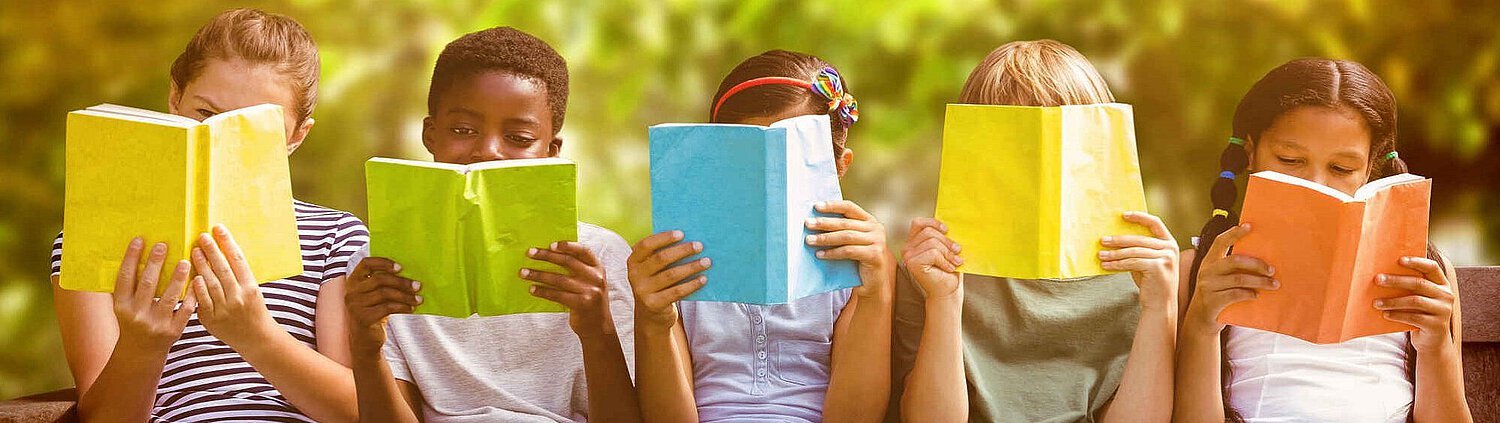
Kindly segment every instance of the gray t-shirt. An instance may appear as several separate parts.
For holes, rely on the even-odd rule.
[[[568,313],[529,313],[511,315],[460,319],[425,315],[393,315],[388,320],[386,341],[383,351],[395,378],[415,384],[421,392],[425,405],[421,413],[426,422],[581,422],[587,420],[587,392],[580,341],[570,328]],[[611,311],[624,353],[624,359],[633,376],[633,297],[627,277],[626,260],[631,251],[624,239],[607,229],[580,221],[578,228],[580,242],[587,246],[605,266]],[[355,263],[368,255],[368,249],[363,249],[349,263]]]

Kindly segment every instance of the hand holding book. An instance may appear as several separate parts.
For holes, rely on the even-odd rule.
[[[1382,310],[1382,318],[1411,325],[1419,329],[1410,337],[1413,347],[1420,353],[1435,351],[1444,347],[1457,347],[1453,342],[1451,326],[1456,299],[1449,278],[1437,261],[1424,257],[1403,257],[1398,261],[1401,266],[1419,272],[1422,276],[1383,274],[1377,275],[1376,284],[1385,287],[1409,291],[1411,295],[1378,299],[1374,303],[1375,308]]]
[[[635,244],[627,261],[629,278],[634,296],[637,300],[636,315],[637,330],[668,330],[676,324],[679,316],[676,303],[704,286],[707,282],[707,276],[700,274],[712,266],[711,258],[704,257],[677,265],[673,264],[703,251],[703,243],[695,241],[682,242],[685,234],[677,229],[658,233],[647,237]],[[699,275],[689,280],[682,281],[692,275]]]
[[[895,260],[886,245],[886,235],[884,227],[875,217],[853,202],[846,200],[815,203],[814,209],[821,213],[840,215],[845,217],[809,217],[804,224],[808,230],[822,232],[806,236],[806,244],[813,247],[822,248],[815,253],[816,258],[823,260],[853,260],[856,264],[862,284],[854,288],[854,294],[863,297],[890,296],[893,285]]]
[[[591,251],[581,243],[568,241],[553,242],[548,248],[530,248],[525,255],[531,259],[556,265],[564,271],[556,272],[523,267],[519,272],[519,277],[541,284],[532,286],[528,289],[531,295],[560,304],[568,308],[570,315],[570,326],[580,338],[604,336],[615,336],[616,332],[609,306],[609,298],[603,265]]]
[[[347,324],[349,328],[351,350],[357,354],[372,354],[377,358],[386,339],[385,322],[388,315],[411,312],[424,301],[418,293],[422,283],[400,276],[403,266],[385,257],[368,257],[359,261],[347,278],[344,300],[349,318]]]
[[[227,229],[221,225],[215,225],[211,235],[207,233],[200,234],[190,256],[196,275],[192,281],[192,289],[199,303],[197,318],[210,333],[238,351],[270,344],[273,337],[287,333],[274,320],[267,309],[246,255]]]
[[[138,237],[130,241],[119,269],[112,292],[114,311],[119,328],[119,339],[115,350],[159,358],[164,358],[170,347],[181,335],[197,304],[194,296],[190,294],[182,298],[190,268],[186,261],[178,261],[161,299],[156,299],[157,287],[168,252],[167,243],[154,243],[143,267],[141,263],[144,241]]]

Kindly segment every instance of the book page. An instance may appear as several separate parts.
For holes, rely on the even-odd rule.
[[[523,313],[567,311],[562,305],[530,295],[528,288],[535,283],[518,276],[522,268],[564,274],[564,269],[552,263],[528,258],[525,252],[531,248],[546,248],[556,241],[577,241],[576,165],[561,159],[537,159],[533,160],[505,160],[509,162],[529,162],[522,166],[492,168],[469,173],[460,207],[469,207],[461,219],[462,253],[471,272],[471,290],[476,313],[483,316]]]
[[[774,126],[787,128],[784,140],[784,178],[780,181],[786,194],[781,202],[786,213],[782,224],[785,229],[780,233],[786,246],[785,259],[788,283],[781,298],[786,303],[812,295],[857,286],[861,283],[855,263],[849,260],[823,260],[814,256],[819,249],[806,244],[805,237],[818,232],[807,230],[805,220],[817,216],[843,217],[816,212],[813,204],[822,201],[835,201],[843,199],[832,149],[831,129],[828,115],[809,115],[777,122]]]
[[[1424,180],[1426,178],[1408,173],[1403,173],[1386,177],[1368,183],[1358,189],[1353,196],[1355,199],[1364,200],[1369,198],[1387,187]]]
[[[1292,176],[1272,171],[1261,171],[1251,175],[1252,178],[1261,178],[1275,181],[1308,189],[1318,193],[1332,197],[1342,202],[1348,202],[1355,201],[1355,197],[1324,185]]]
[[[76,112],[98,116],[147,123],[152,123],[180,127],[189,127],[196,126],[201,123],[191,118],[149,110],[111,104],[101,104]]]

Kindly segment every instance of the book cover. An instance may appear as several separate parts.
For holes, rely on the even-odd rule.
[[[1413,330],[1410,325],[1386,320],[1372,304],[1375,299],[1410,295],[1406,291],[1375,285],[1377,273],[1422,276],[1416,271],[1398,265],[1401,256],[1425,257],[1426,251],[1431,180],[1405,173],[1369,182],[1351,196],[1323,185],[1267,170],[1250,175],[1240,221],[1252,223],[1252,231],[1236,243],[1232,253],[1258,258],[1275,268],[1280,289],[1260,292],[1257,299],[1229,305],[1217,319],[1222,323],[1276,332],[1320,344],[1346,341],[1357,337]]]
[[[682,230],[687,241],[701,241],[705,249],[699,256],[711,257],[714,265],[705,272],[708,284],[684,300],[736,302],[754,304],[781,304],[812,295],[860,285],[855,263],[848,260],[822,260],[815,257],[815,248],[805,245],[805,236],[812,233],[804,227],[804,220],[815,215],[814,202],[842,200],[832,149],[830,124],[827,115],[810,115],[780,121],[768,126],[717,124],[664,124],[649,128],[653,231]]]
[[[946,113],[935,216],[949,227],[948,236],[963,247],[964,273],[1026,279],[1073,278],[1113,273],[1102,269],[1098,255],[1101,237],[1116,235],[1151,235],[1147,229],[1123,220],[1124,211],[1147,211],[1136,150],[1132,108],[1124,103],[1043,107],[949,104]]]
[[[167,242],[169,254],[157,292],[164,291],[175,261],[188,258],[197,236],[223,223],[234,235],[260,283],[303,273],[291,191],[282,108],[265,104],[222,113],[199,122],[189,118],[140,109],[105,104],[68,114],[65,153],[64,251],[59,284],[69,290],[111,292],[128,240],[140,235],[147,243]]]
[[[528,248],[546,248],[555,241],[577,241],[576,168],[573,162],[558,158],[501,160],[462,165],[374,157],[366,162],[367,195],[372,256],[389,258],[402,265],[404,277],[421,282],[423,302],[414,313],[459,317],[567,311],[562,305],[530,295],[528,291],[533,282],[520,278],[519,271],[522,267],[564,274],[559,266],[526,257]]]

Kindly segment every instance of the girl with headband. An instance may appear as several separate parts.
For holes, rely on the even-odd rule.
[[[713,264],[708,257],[674,267],[670,264],[714,246],[685,241],[681,231],[665,231],[640,240],[628,261],[630,281],[637,300],[636,334],[637,380],[643,416],[646,421],[669,422],[766,420],[779,422],[876,421],[883,417],[889,388],[892,281],[896,261],[885,244],[885,231],[879,220],[851,201],[818,203],[816,211],[839,216],[810,219],[806,227],[823,233],[809,237],[807,244],[821,248],[818,257],[827,260],[857,261],[862,286],[807,297],[785,305],[754,305],[720,302],[678,302],[710,281],[700,276],[677,285],[682,278],[703,271]],[[709,110],[712,122],[763,125],[798,116],[829,114],[832,132],[831,146],[840,178],[845,174],[855,154],[845,145],[850,127],[860,119],[856,102],[837,70],[821,59],[806,54],[775,50],[745,60],[724,78]]]

